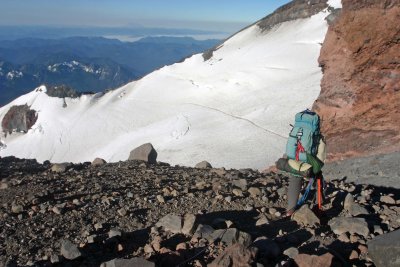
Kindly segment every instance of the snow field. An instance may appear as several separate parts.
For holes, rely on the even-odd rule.
[[[310,18],[283,23],[264,33],[255,25],[239,33],[228,40],[215,52],[210,60],[204,61],[200,54],[187,59],[183,62],[162,68],[141,79],[101,96],[83,96],[77,99],[66,98],[67,108],[62,108],[63,100],[49,97],[42,91],[36,90],[17,99],[0,110],[0,120],[12,105],[21,105],[26,103],[38,112],[38,121],[27,134],[15,134],[2,138],[8,148],[0,150],[0,156],[13,155],[25,158],[35,158],[40,161],[49,160],[53,162],[74,162],[91,161],[97,156],[109,161],[127,160],[130,150],[144,143],[151,142],[158,153],[158,160],[174,164],[192,166],[203,160],[209,161],[214,167],[262,169],[273,164],[285,152],[286,138],[296,113],[311,106],[319,93],[322,74],[317,62],[321,45],[327,31],[326,12],[322,12]]]

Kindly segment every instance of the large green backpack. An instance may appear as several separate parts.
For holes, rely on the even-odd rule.
[[[306,162],[311,164],[312,159],[317,155],[319,141],[321,137],[320,128],[320,119],[317,113],[307,110],[300,112],[295,115],[295,122],[289,136],[286,148],[286,154],[289,159],[293,159],[299,161]]]

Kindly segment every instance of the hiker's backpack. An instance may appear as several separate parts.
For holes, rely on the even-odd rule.
[[[289,136],[286,148],[286,153],[288,158],[299,161],[309,163],[311,164],[310,160],[312,160],[310,156],[317,156],[319,141],[321,137],[320,128],[320,119],[317,113],[307,110],[300,112],[295,115],[295,122]],[[310,155],[307,158],[307,152]]]

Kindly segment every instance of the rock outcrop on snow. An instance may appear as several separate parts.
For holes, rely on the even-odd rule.
[[[10,108],[3,118],[1,124],[3,131],[10,134],[15,131],[18,132],[26,132],[34,125],[36,121],[38,116],[36,111],[31,109],[28,105],[24,104],[26,105],[13,106]]]
[[[64,85],[54,86],[50,85],[46,85],[47,91],[46,89],[46,94],[51,97],[65,98],[67,97],[72,98],[76,98],[82,95],[72,88],[68,86]]]
[[[39,164],[35,161],[9,157],[0,159],[0,219],[0,266],[13,266],[172,266],[274,266],[279,263],[289,267],[295,263],[299,266],[344,266],[348,264],[358,266],[385,266],[378,252],[398,249],[397,234],[400,228],[400,191],[376,186],[347,183],[342,180],[335,180],[327,183],[326,200],[323,206],[325,214],[310,222],[298,215],[299,223],[282,216],[285,210],[287,178],[276,173],[262,173],[250,169],[234,170],[172,166],[166,163],[151,164],[141,161],[130,160],[96,165],[88,163],[71,165],[62,172],[53,172],[51,163]],[[346,210],[355,203],[368,212],[355,216]],[[313,210],[305,207],[297,212],[315,216]],[[241,190],[241,194],[235,194],[236,190]]]
[[[391,152],[400,150],[400,117],[400,26],[399,22],[400,12],[400,0],[394,0],[383,1],[377,0],[365,1],[361,0],[342,0],[343,7],[338,17],[331,24],[322,47],[319,61],[324,73],[321,85],[321,92],[313,107],[323,118],[322,129],[326,137],[329,148],[328,153],[328,159],[332,160]]]
[[[271,14],[260,20],[257,24],[263,31],[270,30],[274,26],[280,23],[297,19],[308,18],[314,15],[327,8],[328,6],[327,0],[294,0],[285,5],[284,5],[276,10]]]

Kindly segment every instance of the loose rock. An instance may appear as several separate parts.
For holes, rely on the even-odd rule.
[[[256,198],[262,195],[261,190],[258,188],[256,187],[252,187],[248,189],[248,193],[249,193],[251,197]]]
[[[79,250],[77,246],[68,240],[63,240],[61,243],[61,255],[65,258],[71,260],[78,258],[81,256],[81,252]]]
[[[173,233],[180,233],[182,230],[182,219],[180,216],[172,214],[169,214],[161,218],[159,222],[157,222],[156,226],[161,227],[162,227],[167,231],[169,231]]]
[[[201,169],[208,168],[212,168],[212,166],[209,162],[205,161],[204,161],[197,163],[195,166],[195,168],[203,168]]]
[[[348,211],[352,216],[364,215],[368,215],[369,213],[365,208],[355,202],[353,196],[349,193],[348,193],[345,199],[344,204],[344,209]]]
[[[332,261],[333,259],[333,255],[329,253],[326,253],[320,256],[304,254],[298,254],[294,259],[295,263],[300,267],[311,267],[309,266],[316,267],[322,267],[331,266]]]
[[[400,230],[398,230],[376,237],[368,242],[368,252],[376,266],[381,267],[392,267],[399,266],[400,262]]]
[[[134,258],[130,259],[114,259],[110,261],[102,263],[100,266],[101,267],[155,267],[155,263],[151,262],[141,258]]]
[[[315,226],[321,223],[318,217],[311,211],[307,205],[303,205],[299,210],[295,211],[293,215],[292,214],[292,219],[298,223],[305,226]]]
[[[73,164],[69,163],[57,163],[53,164],[53,165],[51,169],[51,171],[58,173],[63,173]]]
[[[188,235],[194,234],[192,233],[194,232],[196,225],[196,216],[192,214],[186,214],[184,217],[184,221],[182,229],[182,233]]]
[[[353,233],[359,234],[365,237],[367,237],[369,233],[369,230],[367,222],[362,218],[356,218],[340,217],[336,217],[332,219],[328,222],[328,223],[332,230],[335,234],[340,235],[343,233],[349,232],[351,234],[355,234]]]
[[[387,204],[396,204],[396,202],[392,197],[388,195],[385,195],[380,197],[380,201]]]
[[[138,147],[131,151],[128,160],[141,160],[147,162],[151,164],[155,164],[157,163],[156,158],[157,160],[157,152],[149,142]]]
[[[103,165],[107,163],[104,159],[100,158],[95,158],[92,163],[92,166],[99,166]]]
[[[253,247],[247,248],[240,244],[234,244],[224,250],[222,254],[217,257],[208,267],[229,267],[234,266],[249,267],[253,266],[257,253],[257,249]]]

